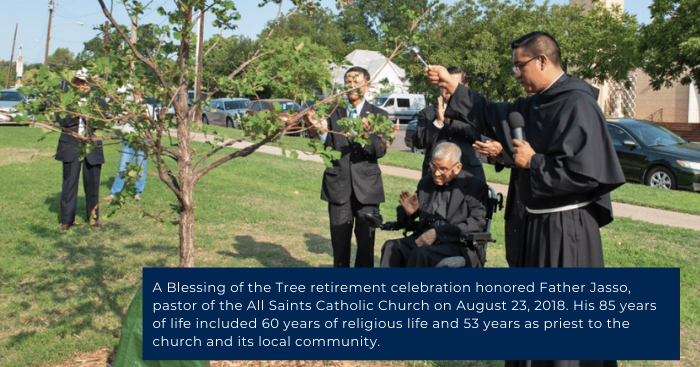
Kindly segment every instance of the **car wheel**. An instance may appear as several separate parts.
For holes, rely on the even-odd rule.
[[[673,174],[670,170],[665,167],[661,166],[657,166],[652,168],[647,175],[646,184],[649,186],[662,188],[670,190],[676,189],[676,180]]]
[[[207,115],[203,115],[202,118],[202,124],[207,125],[209,125],[209,122],[207,117],[205,116]]]
[[[424,154],[424,149],[418,149],[414,146],[412,146],[411,150],[413,153],[420,154]]]
[[[232,119],[228,118],[226,120],[226,127],[228,128],[232,128],[234,127]]]

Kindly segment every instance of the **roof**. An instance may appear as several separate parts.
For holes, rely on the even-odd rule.
[[[383,70],[392,72],[399,78],[405,78],[405,71],[397,65],[391,61],[385,66],[387,58],[381,54],[375,51],[363,50],[355,50],[346,56],[346,60],[350,61],[351,65],[341,65],[339,73],[335,77],[335,84],[344,84],[344,73],[352,66],[359,66],[367,69],[371,77],[373,77],[382,70],[382,66],[384,66]],[[337,65],[331,63],[331,70],[333,74],[337,68]]]

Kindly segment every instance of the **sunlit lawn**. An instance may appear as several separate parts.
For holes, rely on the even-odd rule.
[[[0,241],[3,251],[0,264],[0,366],[46,365],[72,358],[74,354],[117,345],[123,315],[141,280],[141,267],[178,267],[178,229],[164,226],[134,210],[125,210],[113,218],[105,215],[111,210],[102,205],[104,228],[96,230],[86,225],[84,218],[77,218],[80,225],[65,233],[58,233],[61,174],[61,163],[54,160],[57,135],[39,142],[40,129],[0,127],[0,207]],[[228,163],[204,177],[196,188],[196,262],[200,267],[330,267],[332,262],[326,203],[319,199],[323,164],[259,154]],[[618,219],[602,230],[607,265],[617,267],[681,267],[681,354],[688,366],[696,364],[700,356],[700,237],[695,231],[665,227],[624,219]],[[155,165],[150,162],[147,186],[138,207],[161,216],[176,218],[170,207],[177,201],[155,174]],[[384,176],[387,201],[381,208],[386,219],[392,219],[399,191],[416,187],[414,180]],[[503,221],[499,212],[491,229],[499,242],[489,247],[489,267],[504,267]],[[103,166],[101,196],[108,195],[119,157],[115,147],[106,148],[107,163]],[[434,366],[500,365],[499,362],[446,362],[428,362]],[[374,261],[378,263],[381,244],[387,239],[397,237],[398,233],[378,232]],[[78,215],[84,214],[84,199],[80,188]],[[634,361],[634,365],[661,365],[665,363]],[[418,362],[393,362],[417,367]]]

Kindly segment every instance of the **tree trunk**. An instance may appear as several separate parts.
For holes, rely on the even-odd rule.
[[[180,185],[180,194],[179,199],[180,209],[180,221],[179,225],[180,241],[180,267],[195,267],[194,252],[194,192],[195,176],[192,161],[190,130],[191,122],[188,115],[186,88],[181,88],[177,102],[178,106],[176,112],[178,120],[178,173]]]

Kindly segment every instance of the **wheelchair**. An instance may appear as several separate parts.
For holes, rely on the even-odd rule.
[[[496,242],[490,232],[492,219],[495,212],[503,209],[503,195],[497,192],[489,185],[488,190],[489,196],[486,201],[486,228],[484,232],[464,232],[460,234],[460,242],[466,246],[470,247],[476,250],[482,266],[486,263],[486,251],[489,242]],[[407,225],[397,221],[388,221],[384,223],[378,208],[372,212],[364,213],[363,217],[370,227],[388,231],[395,231],[402,230],[405,237],[409,231],[415,231],[419,221],[415,221]],[[457,268],[466,266],[466,260],[461,256],[453,256],[442,260],[434,267],[446,267]]]

